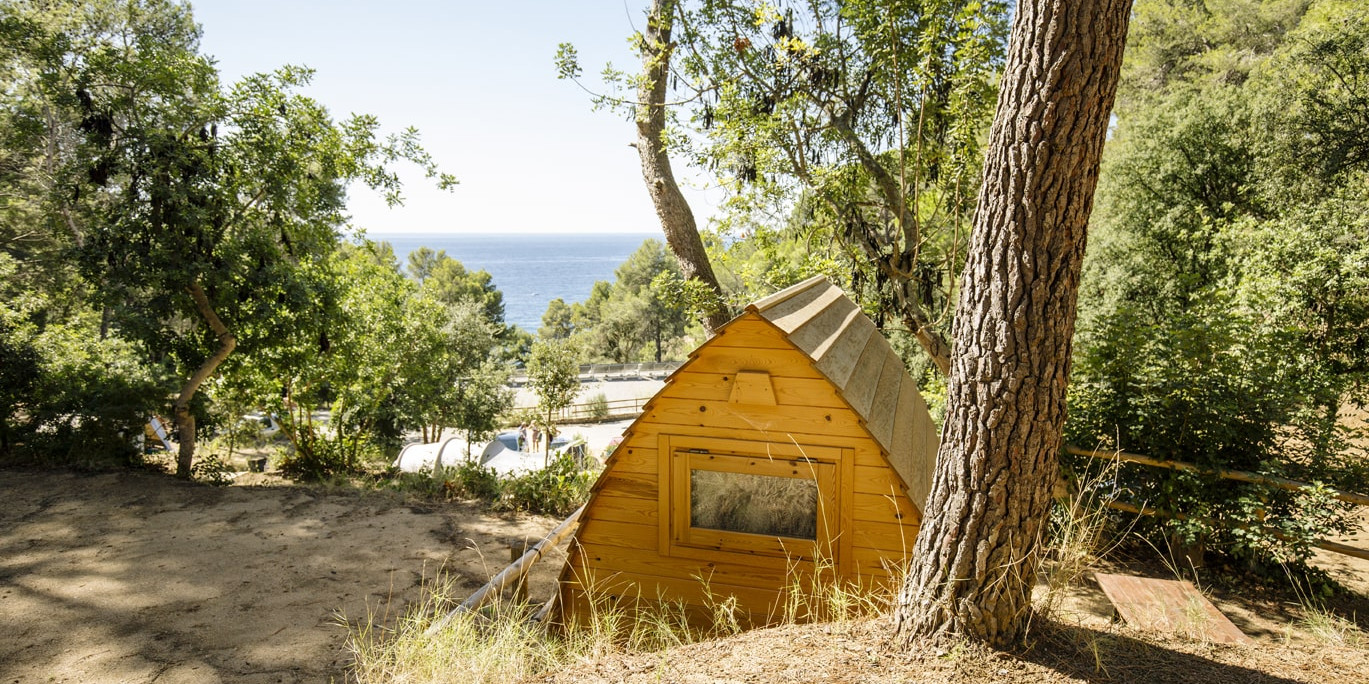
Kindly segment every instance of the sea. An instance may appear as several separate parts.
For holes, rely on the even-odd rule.
[[[648,238],[663,239],[659,233],[530,234],[524,233],[367,233],[370,240],[390,242],[402,266],[406,265],[408,254],[421,247],[443,250],[470,270],[485,270],[491,274],[493,283],[503,294],[506,322],[535,334],[541,325],[541,319],[550,301],[559,297],[569,304],[587,299],[596,280],[614,281],[616,269]]]

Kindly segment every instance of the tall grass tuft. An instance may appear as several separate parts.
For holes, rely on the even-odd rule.
[[[583,650],[580,640],[553,638],[541,627],[530,622],[526,611],[519,606],[498,602],[485,611],[458,613],[430,634],[428,629],[446,615],[461,599],[453,593],[454,583],[444,575],[426,586],[426,599],[389,629],[383,627],[384,617],[372,614],[349,626],[348,648],[353,658],[352,677],[360,683],[402,682],[414,684],[443,682],[500,683],[519,680],[573,659]]]
[[[452,581],[442,576],[425,586],[426,600],[389,628],[382,627],[386,616],[371,615],[349,626],[348,648],[353,658],[351,678],[361,684],[450,682],[499,683],[529,679],[576,662],[592,661],[617,653],[647,653],[738,633],[751,622],[739,609],[735,597],[711,592],[707,578],[699,578],[706,591],[705,611],[711,619],[708,627],[699,627],[697,611],[679,602],[638,596],[613,598],[593,590],[592,582],[584,583],[590,604],[590,619],[550,628],[528,620],[531,612],[526,604],[499,602],[480,611],[457,613],[429,633],[460,601]],[[837,580],[831,564],[820,563],[811,577],[792,569],[782,604],[770,621],[780,623],[851,620],[887,609],[891,597],[877,589]]]
[[[1112,460],[1080,473],[1068,493],[1057,498],[1047,529],[1048,536],[1045,551],[1036,569],[1038,579],[1044,586],[1044,593],[1039,595],[1034,608],[1045,616],[1057,613],[1069,588],[1078,584],[1082,576],[1104,556],[1121,542],[1125,534],[1109,535],[1108,527],[1111,519],[1106,504],[1117,497],[1115,489],[1120,461]]]

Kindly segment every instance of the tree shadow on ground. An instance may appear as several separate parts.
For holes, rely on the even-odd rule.
[[[1058,623],[1049,620],[1034,626],[1031,646],[1015,654],[1017,658],[1043,666],[1083,682],[1162,682],[1169,684],[1296,684],[1300,681],[1216,660],[1183,650],[1153,643],[1115,632]],[[1208,645],[1194,644],[1194,649],[1238,649],[1249,646]]]
[[[455,506],[424,515],[390,497],[336,494],[293,487],[209,487],[142,472],[88,473],[0,470],[0,634],[0,682],[45,680],[145,682],[153,681],[311,682],[345,678],[349,659],[343,648],[348,624],[362,620],[386,627],[423,596],[423,583],[438,573],[470,579],[489,576],[481,556],[500,562],[508,552],[504,540],[531,531],[535,522],[499,519]]]

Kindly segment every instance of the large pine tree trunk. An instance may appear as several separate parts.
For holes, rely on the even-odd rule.
[[[1039,546],[1055,480],[1076,311],[1077,286],[1101,154],[1117,82],[1131,0],[1034,0],[1018,4],[955,316],[947,416],[923,526],[914,548],[912,571],[898,598],[894,628],[901,641],[954,634],[1002,645],[1020,639],[1027,623]]]
[[[176,424],[179,444],[176,476],[187,480],[190,476],[196,444],[194,415],[190,410],[190,402],[200,386],[232,352],[236,345],[235,337],[216,314],[204,291],[198,282],[192,282],[187,288],[200,314],[215,335],[219,346],[200,366],[184,384],[173,405],[173,417]]]
[[[715,300],[703,314],[702,323],[709,336],[729,320],[720,286],[713,271],[698,231],[695,218],[675,179],[664,141],[666,96],[673,46],[671,39],[676,0],[653,0],[641,46],[645,79],[639,91],[639,109],[636,118],[638,136],[636,146],[640,157],[643,175],[668,244],[678,261],[684,278],[698,281],[710,290]]]

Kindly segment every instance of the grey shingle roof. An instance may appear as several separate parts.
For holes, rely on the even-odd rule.
[[[836,285],[819,275],[749,305],[746,311],[758,314],[781,330],[792,344],[811,358],[816,369],[831,381],[839,393],[863,421],[872,438],[881,446],[893,468],[908,486],[910,498],[921,510],[928,494],[939,438],[921,394],[895,351],[867,316]]]

